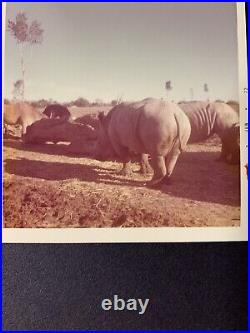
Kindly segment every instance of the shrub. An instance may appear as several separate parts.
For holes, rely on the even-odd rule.
[[[81,97],[78,98],[78,99],[73,102],[72,102],[74,106],[81,107],[85,107],[90,105],[90,104],[88,100]]]

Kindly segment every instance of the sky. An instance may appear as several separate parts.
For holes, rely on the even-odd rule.
[[[26,85],[25,98],[30,100],[46,99],[50,98],[59,102],[68,102],[82,96],[93,102],[98,98],[106,102],[122,97],[123,100],[139,100],[147,97],[166,98],[173,100],[207,99],[238,100],[237,30],[236,3],[37,3],[28,3],[7,3],[7,19],[14,20],[17,13],[21,11],[27,14],[29,21],[38,20],[44,30],[44,39],[42,44],[33,47],[25,46]],[[21,69],[19,49],[15,39],[6,30],[4,93],[5,98],[12,98],[13,85],[21,76]],[[171,80],[172,90],[166,91],[165,82]],[[204,92],[204,83],[208,84],[209,92]]]

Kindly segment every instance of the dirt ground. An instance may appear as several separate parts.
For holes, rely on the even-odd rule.
[[[201,144],[189,145],[178,161],[172,179],[172,184],[155,189],[146,188],[145,183],[152,175],[144,176],[139,173],[139,164],[133,164],[133,175],[127,177],[116,174],[121,168],[121,163],[111,162],[100,162],[85,156],[70,155],[65,144],[47,144],[39,145],[25,144],[19,139],[11,137],[6,137],[3,144],[3,204],[4,226],[10,228],[54,228],[91,227],[189,227],[216,226],[238,226],[240,222],[240,198],[239,167],[217,162],[220,152],[220,141],[216,136]],[[81,110],[70,110],[74,117],[81,116],[90,112],[89,107]]]

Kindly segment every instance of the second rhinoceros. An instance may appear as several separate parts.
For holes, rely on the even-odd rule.
[[[188,117],[191,125],[191,135],[188,143],[193,143],[205,140],[215,133],[220,137],[222,143],[222,147],[220,159],[225,161],[231,164],[235,164],[239,163],[240,155],[239,134],[239,117],[236,111],[226,103],[218,102],[208,103],[210,102],[190,102],[186,103],[182,103],[178,104]]]
[[[90,126],[82,124],[71,123],[64,120],[58,119],[43,119],[27,127],[27,133],[23,137],[23,141],[26,143],[34,143],[39,144],[47,142],[52,142],[56,143],[61,141],[74,143],[73,142],[81,140],[96,140],[97,136],[95,130]]]
[[[177,160],[181,152],[185,148],[190,135],[191,129],[189,121],[187,117],[177,104],[171,103],[156,99],[149,98],[138,102],[128,103],[122,103],[112,108],[106,116],[100,113],[100,126],[96,149],[96,158],[100,160],[105,160],[114,159],[119,160],[128,165],[130,162],[132,152],[139,154],[150,154],[151,158],[151,162],[154,172],[153,178],[147,185],[157,185],[158,183],[168,181],[174,169]]]

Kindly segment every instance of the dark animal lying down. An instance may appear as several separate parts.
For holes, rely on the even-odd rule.
[[[100,120],[99,122],[98,114],[88,114],[84,115],[75,119],[74,122],[88,125],[92,126],[94,129],[98,130],[99,128]]]
[[[81,140],[96,140],[97,136],[96,131],[90,126],[82,124],[78,124],[67,122],[63,120],[59,119],[43,119],[27,127],[27,131],[22,140],[26,143],[35,143],[39,144],[47,142],[55,142],[53,143],[62,142],[75,142]]]
[[[55,118],[61,119],[67,121],[70,119],[71,115],[69,111],[65,106],[58,104],[50,104],[52,105],[48,105],[43,112],[48,118],[53,119],[57,119]]]

